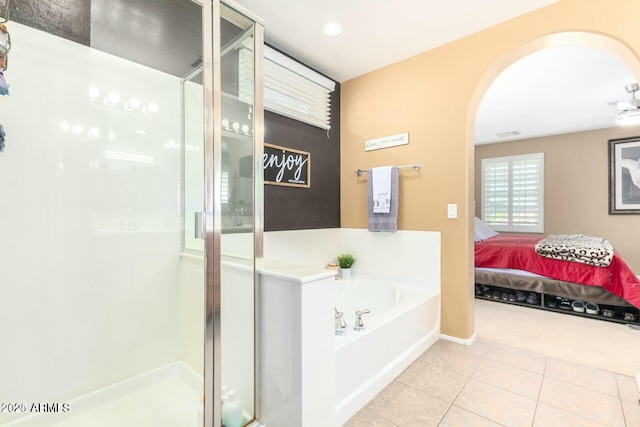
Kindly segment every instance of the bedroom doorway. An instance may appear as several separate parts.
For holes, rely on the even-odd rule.
[[[622,254],[629,253],[634,261],[629,264],[640,264],[640,252],[629,243],[629,247],[625,247],[625,233],[622,229],[619,236],[620,245],[612,240],[612,225],[602,225],[603,231],[590,224],[610,222],[606,207],[607,189],[607,139],[624,136],[628,133],[637,134],[638,129],[616,127],[614,120],[619,111],[608,102],[629,97],[624,86],[637,81],[640,76],[640,63],[635,55],[627,46],[612,38],[598,34],[578,32],[567,32],[545,36],[521,46],[494,63],[487,71],[478,87],[471,103],[469,116],[473,118],[470,146],[471,188],[475,195],[475,216],[481,217],[480,158],[508,156],[548,151],[544,143],[562,135],[574,135],[576,145],[591,134],[599,154],[588,155],[584,150],[580,151],[580,161],[561,161],[569,152],[546,155],[545,170],[547,185],[545,189],[545,200],[554,199],[555,206],[547,202],[544,234],[579,233],[583,230],[595,230],[591,235],[602,235],[611,240],[615,247],[623,246]],[[598,106],[601,115],[596,119],[591,116],[580,116],[580,110],[567,107],[560,113],[554,113],[527,93],[527,85],[562,105],[573,95],[575,101],[585,102],[584,94],[570,95],[562,91],[567,87],[560,85],[546,93],[549,88],[544,86],[547,76],[555,77],[553,53],[581,53],[579,59],[587,56],[600,58],[608,82],[598,81],[591,82],[591,87],[602,91],[604,97]],[[506,119],[489,125],[481,122],[488,114],[500,118],[498,111],[484,111],[486,102],[493,94],[505,93],[515,102],[506,108],[512,116],[517,116],[515,109],[520,106],[534,105],[538,111],[529,112],[528,119],[539,119],[538,114],[544,112],[554,115],[553,119],[560,122],[555,133],[531,133],[526,121],[517,122]],[[591,189],[576,192],[581,200],[571,201],[564,192],[570,191],[558,185],[562,177],[581,176],[572,169],[586,163],[597,178]],[[567,63],[562,73],[572,77],[575,84],[587,84],[584,62]],[[547,54],[546,68],[535,72],[518,67]],[[505,76],[514,70],[518,70],[517,76],[523,80],[515,88],[499,87]],[[568,207],[562,205],[578,205],[586,214],[561,217]],[[501,304],[501,308],[532,312],[540,311]],[[594,209],[586,207],[586,203],[602,203],[604,207]],[[477,323],[478,312],[474,306],[477,334],[481,328]],[[480,149],[475,145],[481,139],[484,148]],[[501,127],[498,131],[495,124]]]

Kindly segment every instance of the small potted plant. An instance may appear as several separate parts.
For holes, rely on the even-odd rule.
[[[340,270],[340,277],[347,279],[351,277],[351,269],[353,265],[356,261],[356,259],[353,254],[349,253],[342,253],[337,257],[338,263]]]

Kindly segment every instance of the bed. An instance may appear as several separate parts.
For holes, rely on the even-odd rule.
[[[631,270],[615,249],[610,262],[606,267],[590,265],[567,260],[553,259],[538,255],[535,247],[545,236],[523,236],[498,234],[476,218],[475,257],[475,284],[492,286],[529,292],[534,292],[604,305],[640,308],[640,280]]]

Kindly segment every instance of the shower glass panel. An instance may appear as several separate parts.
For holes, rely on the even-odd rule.
[[[220,109],[213,130],[220,133],[213,139],[214,155],[219,152],[220,169],[219,182],[213,182],[214,199],[220,206],[219,238],[220,258],[219,268],[213,274],[220,274],[219,301],[214,301],[213,318],[217,320],[215,304],[219,304],[220,351],[214,372],[219,372],[218,381],[213,383],[214,395],[214,423],[217,406],[232,392],[241,403],[245,425],[256,417],[255,398],[255,242],[261,238],[254,225],[254,218],[262,212],[256,212],[256,198],[254,188],[262,183],[261,177],[256,180],[254,170],[257,147],[262,147],[261,132],[255,133],[256,123],[261,130],[262,110],[261,103],[255,103],[254,77],[255,67],[254,42],[256,31],[263,31],[253,20],[231,7],[220,4]],[[205,161],[207,134],[202,120],[205,101],[202,88],[206,70],[199,69],[183,80],[182,89],[184,124],[183,156],[185,173],[183,178],[184,234],[184,262],[194,263],[203,253],[207,245],[197,231],[201,226],[199,212],[205,211],[206,201],[205,185],[206,181],[201,166]],[[193,354],[209,363],[196,338],[203,335],[204,311],[195,309],[186,314],[191,319],[183,325],[184,337],[192,336],[187,344]],[[203,277],[200,289],[204,289],[207,278]],[[216,286],[212,279],[214,296]]]
[[[221,104],[222,177],[221,204],[222,215],[221,264],[221,385],[228,392],[235,391],[242,404],[245,422],[254,418],[255,372],[255,318],[254,293],[255,289],[254,216],[254,144],[253,58],[254,22],[224,5],[221,9],[221,87],[222,91]],[[247,54],[248,59],[240,62],[240,56]]]
[[[183,111],[184,77],[193,75],[202,57],[202,5],[188,0],[94,0],[75,2],[71,9],[63,2],[47,2],[47,8],[27,8],[33,16],[20,15],[19,6],[28,2],[12,2],[11,20],[7,25],[12,41],[10,66],[4,74],[10,86],[11,96],[0,96],[0,121],[6,132],[6,146],[0,157],[0,323],[3,327],[0,345],[0,425],[15,427],[42,426],[138,426],[197,427],[202,419],[204,293],[202,260],[183,251],[183,149],[200,149],[185,132],[185,116],[203,128],[202,85],[193,85],[191,95],[201,100],[190,112]],[[84,42],[70,40],[56,26],[80,22]],[[190,164],[188,173],[203,181],[203,158]],[[254,400],[246,398],[250,416]]]

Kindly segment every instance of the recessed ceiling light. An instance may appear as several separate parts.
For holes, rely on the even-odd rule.
[[[341,25],[335,22],[329,22],[322,27],[322,31],[325,35],[330,36],[336,36],[340,34],[341,34],[343,29]]]

